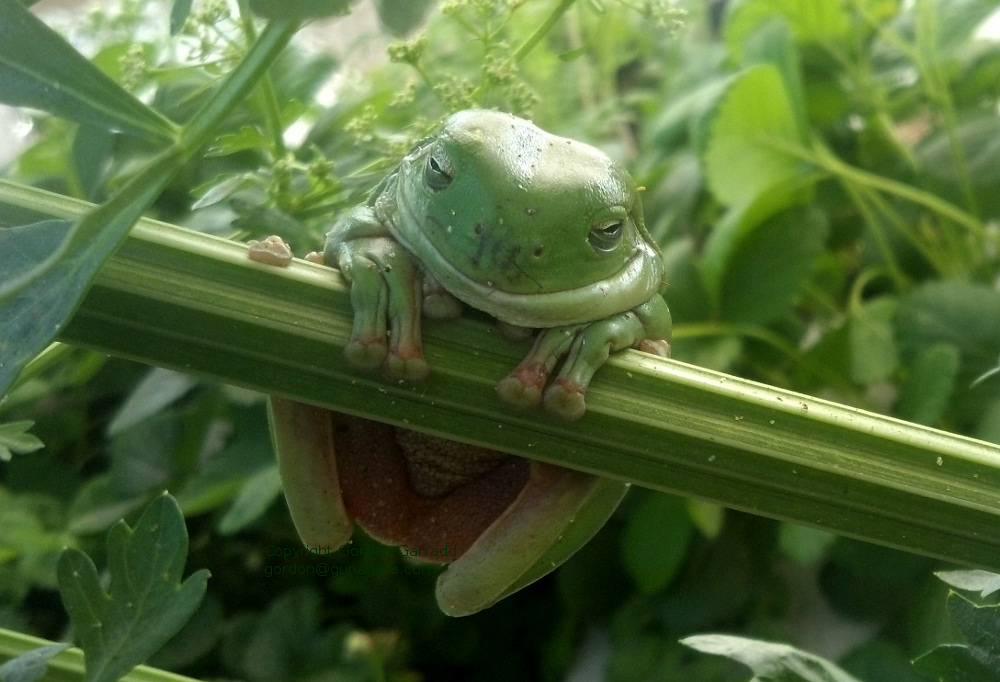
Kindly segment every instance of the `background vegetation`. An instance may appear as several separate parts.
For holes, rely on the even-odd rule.
[[[391,61],[359,72],[346,53],[336,57],[292,43],[244,105],[228,115],[206,151],[185,162],[150,210],[162,220],[242,240],[279,232],[301,253],[319,247],[332,216],[354,204],[441,116],[469,106],[497,107],[532,118],[545,129],[596,144],[629,166],[643,186],[646,221],[667,254],[676,359],[1000,443],[1000,392],[992,374],[1000,346],[997,232],[1000,190],[1000,44],[980,31],[996,4],[982,1],[784,0],[678,4],[638,0],[376,0]],[[278,559],[275,551],[300,546],[279,493],[260,395],[67,347],[56,347],[30,369],[0,410],[0,626],[55,640],[70,624],[56,587],[59,550],[74,546],[106,566],[105,532],[124,515],[134,527],[139,511],[170,489],[188,522],[188,570],[210,569],[207,595],[186,627],[148,662],[200,678],[227,677],[257,681],[307,679],[555,679],[596,670],[612,680],[727,680],[744,675],[741,666],[691,650],[714,651],[712,642],[679,639],[700,633],[725,632],[785,642],[822,654],[862,680],[924,680],[908,660],[969,631],[930,560],[649,491],[636,490],[598,537],[558,572],[483,613],[459,620],[442,617],[433,601],[433,576],[405,574],[398,554],[358,536],[355,556]],[[245,20],[251,3],[124,1],[95,10],[70,33],[98,67],[174,122],[190,121],[258,35]],[[32,143],[4,176],[71,196],[100,202],[126,183],[154,147],[138,137],[31,113]],[[320,568],[329,575],[273,575],[279,566]],[[25,222],[15,208],[0,206],[0,226]],[[336,22],[328,27],[341,45],[352,41]],[[995,666],[970,679],[1000,679]]]

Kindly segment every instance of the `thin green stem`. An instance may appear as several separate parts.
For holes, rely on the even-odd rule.
[[[577,0],[559,0],[558,4],[549,15],[515,52],[514,57],[514,61],[519,61],[526,57],[537,44],[546,36],[559,20]]]

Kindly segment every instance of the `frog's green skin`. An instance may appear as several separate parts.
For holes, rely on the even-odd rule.
[[[446,118],[438,133],[421,141],[359,207],[337,223],[328,235],[324,256],[327,263],[340,268],[352,284],[355,325],[345,356],[356,366],[383,369],[391,378],[422,379],[428,372],[420,337],[420,313],[439,319],[459,316],[462,302],[509,325],[543,329],[532,352],[498,387],[502,400],[519,407],[533,407],[543,400],[542,392],[557,361],[564,356],[566,361],[543,398],[547,410],[567,419],[579,418],[585,412],[584,393],[591,378],[610,353],[631,346],[665,354],[671,325],[669,312],[661,296],[664,270],[659,250],[644,227],[637,189],[630,175],[603,153],[588,145],[546,133],[526,120],[494,111],[470,110]]]
[[[344,356],[360,368],[380,368],[393,379],[420,380],[430,371],[421,347],[420,316],[444,319],[460,316],[463,303],[493,316],[509,327],[540,329],[532,351],[497,387],[502,400],[519,407],[543,406],[561,418],[576,419],[585,413],[584,393],[594,374],[612,352],[631,347],[667,356],[671,321],[662,297],[663,267],[659,251],[644,227],[636,187],[629,175],[605,155],[588,145],[548,134],[527,121],[499,112],[472,110],[446,118],[438,133],[424,140],[373,191],[368,200],[337,223],[329,234],[323,258],[350,281],[355,324]],[[416,434],[392,436],[391,428],[271,398],[271,422],[286,498],[300,534],[308,545],[338,546],[348,541],[355,522],[386,544],[446,546],[460,536],[461,554],[438,579],[437,596],[441,609],[452,616],[475,613],[553,570],[599,531],[625,494],[628,484],[536,462],[504,458],[496,465],[497,454]],[[561,359],[559,374],[549,378]]]

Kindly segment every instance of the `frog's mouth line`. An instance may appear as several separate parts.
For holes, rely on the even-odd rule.
[[[395,239],[420,261],[448,292],[471,307],[485,312],[506,323],[523,327],[544,328],[586,323],[621,313],[641,305],[660,292],[664,272],[659,253],[641,239],[637,240],[637,250],[622,268],[612,277],[582,286],[555,292],[527,294],[510,293],[472,279],[451,263],[444,261],[424,232],[418,229],[407,229],[407,225],[423,225],[427,220],[416,215],[401,192],[397,203],[403,219],[388,221],[390,231]]]

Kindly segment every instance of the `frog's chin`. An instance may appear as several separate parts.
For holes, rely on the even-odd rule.
[[[664,272],[660,257],[651,246],[639,239],[636,251],[617,273],[598,282],[559,291],[540,293],[515,293],[503,291],[491,283],[484,283],[474,280],[450,263],[444,262],[427,236],[418,231],[403,232],[396,223],[390,223],[390,230],[396,240],[415,256],[448,292],[471,307],[489,314],[503,322],[522,327],[545,328],[586,323],[624,312],[643,304],[661,291]]]

